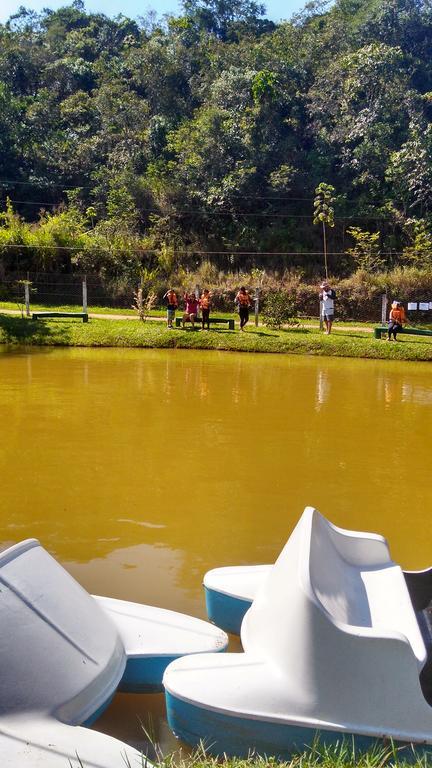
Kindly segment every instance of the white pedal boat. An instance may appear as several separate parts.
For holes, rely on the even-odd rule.
[[[139,753],[110,737],[92,733],[75,726],[93,722],[109,703],[118,687],[143,690],[148,682],[151,689],[160,684],[163,669],[176,653],[223,650],[227,641],[225,634],[208,623],[168,611],[90,596],[41,546],[37,540],[27,540],[0,553],[0,765],[22,766],[63,765],[58,759],[59,754],[71,755],[72,765],[77,752],[84,765],[105,768],[125,765],[120,753],[129,755],[131,765],[142,765]],[[21,761],[13,761],[10,755],[23,756]]]
[[[426,608],[432,597],[431,572],[407,575],[409,590],[402,569],[391,560],[386,540],[378,535],[348,531],[333,526],[311,507],[306,509],[274,566],[269,570],[240,628],[244,654],[186,656],[170,664],[164,675],[168,721],[175,734],[193,745],[203,741],[211,753],[244,756],[251,751],[285,758],[313,743],[317,733],[326,744],[338,742],[343,737],[351,737],[359,748],[384,738],[425,747],[432,745],[432,702],[428,651],[432,645]]]

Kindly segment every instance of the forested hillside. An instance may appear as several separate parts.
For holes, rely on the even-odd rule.
[[[68,271],[76,267],[97,272],[133,274],[138,267],[193,268],[205,257],[222,268],[296,268],[311,276],[321,269],[322,229],[313,223],[314,190],[321,181],[334,186],[334,228],[328,227],[330,272],[348,276],[357,266],[373,272],[411,264],[432,267],[431,209],[432,199],[432,6],[427,0],[341,0],[309,3],[302,14],[278,25],[265,19],[265,8],[252,0],[185,0],[179,17],[127,19],[87,13],[81,0],[77,0],[58,11],[37,14],[23,9],[0,28],[0,185],[3,211],[0,232],[0,255],[4,270],[43,268]]]

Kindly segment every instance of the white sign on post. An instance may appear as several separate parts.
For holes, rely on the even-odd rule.
[[[408,311],[418,310],[417,309],[417,302],[408,302]]]
[[[420,302],[419,305],[419,309],[423,311],[425,311],[429,310],[429,302]]]

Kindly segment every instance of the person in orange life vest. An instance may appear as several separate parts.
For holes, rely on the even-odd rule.
[[[388,336],[387,341],[391,341],[391,335],[393,335],[394,340],[397,341],[396,334],[402,329],[404,321],[406,323],[406,317],[404,308],[401,302],[393,301],[390,311],[389,315],[388,332]]]
[[[169,289],[164,296],[165,301],[166,299],[167,315],[167,327],[171,330],[173,327],[173,321],[175,317],[175,311],[178,306],[178,302],[176,294],[173,289]]]
[[[204,289],[204,290],[201,296],[199,304],[201,309],[202,317],[202,329],[204,329],[207,323],[207,330],[209,330],[209,318],[211,306],[211,297],[210,293],[208,289]]]
[[[185,311],[183,315],[182,322],[183,328],[185,328],[185,322],[190,320],[193,330],[195,321],[197,315],[199,302],[194,293],[186,293],[184,297],[185,305]]]
[[[249,319],[249,309],[252,304],[251,297],[243,285],[238,292],[235,298],[235,302],[238,306],[239,315],[240,319],[240,330],[243,331],[245,326]]]

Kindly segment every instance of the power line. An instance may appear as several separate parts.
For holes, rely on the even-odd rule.
[[[4,179],[0,179],[0,184],[8,184],[11,186],[15,186],[19,185],[24,186],[32,186],[41,188],[44,187],[48,188],[71,189],[92,189],[93,187],[89,185],[66,185],[48,181],[43,182],[43,181],[38,182],[36,181],[27,181]]]
[[[202,255],[247,256],[322,256],[324,251],[313,252],[309,251],[293,252],[269,251],[237,251],[233,250],[223,251],[219,250],[213,251],[208,251],[192,249],[173,249],[174,255],[185,255],[189,256]],[[0,244],[0,252],[4,248],[42,250],[83,251],[83,247],[77,246],[47,245],[34,245],[10,243]],[[116,248],[110,249],[114,253],[134,253],[143,255],[150,254],[159,254],[161,249],[150,249],[137,247],[129,249],[123,248]],[[402,252],[391,251],[389,252],[381,252],[381,256],[402,256]],[[327,250],[327,256],[343,256],[347,254],[347,251],[333,252]],[[90,250],[105,252],[109,250],[109,246],[105,247],[101,246],[94,246]]]
[[[29,201],[13,200],[9,198],[10,202],[15,204],[24,205],[28,205],[44,207],[56,207],[60,205],[62,203],[56,202],[58,203],[41,202]]]

